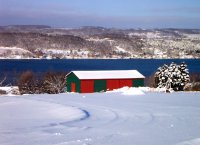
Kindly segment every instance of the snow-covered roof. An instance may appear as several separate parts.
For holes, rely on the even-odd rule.
[[[118,78],[123,79],[140,78],[146,78],[143,75],[136,70],[110,70],[108,71],[73,71],[68,74],[67,75],[67,76],[71,73],[73,72],[79,79],[120,79]]]

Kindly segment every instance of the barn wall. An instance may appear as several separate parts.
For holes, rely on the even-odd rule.
[[[126,87],[124,86],[131,87],[132,87],[132,83],[133,85],[132,80],[133,79],[122,79],[120,80],[119,81],[119,88]]]
[[[108,83],[106,83],[107,85],[107,89],[110,90],[121,88],[127,86],[128,87],[132,87],[133,85],[133,80],[131,79],[111,79],[113,80],[109,80],[105,81]]]
[[[81,90],[80,89],[81,93],[93,93],[94,91],[94,80],[81,80],[81,88],[80,86]]]
[[[144,86],[144,79],[133,79],[133,87],[137,87]]]
[[[72,73],[68,75],[66,79],[67,83],[67,92],[71,92],[71,83],[75,83],[76,87],[76,92],[80,92],[80,81],[76,76],[74,73]]]
[[[94,80],[94,91],[97,92],[106,91],[106,80]]]
[[[109,90],[118,89],[120,85],[119,84],[119,80],[115,79],[111,80],[107,80],[106,83],[107,90]]]

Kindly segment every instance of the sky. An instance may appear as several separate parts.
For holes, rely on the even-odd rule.
[[[85,26],[98,26],[112,28],[200,28],[200,0],[0,0],[0,25],[48,25],[54,27],[62,27],[71,28]]]

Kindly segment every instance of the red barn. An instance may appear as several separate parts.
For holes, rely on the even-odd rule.
[[[126,86],[131,87],[135,87],[144,86],[144,76],[136,70],[113,70],[109,71],[73,71],[67,74],[66,78],[67,84],[67,92],[71,92],[88,93],[99,92],[103,91],[116,89],[121,88]]]

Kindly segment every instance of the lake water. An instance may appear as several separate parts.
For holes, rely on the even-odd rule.
[[[40,74],[51,71],[64,72],[69,72],[73,70],[123,70],[136,69],[140,72],[147,77],[153,74],[154,74],[158,67],[163,65],[165,64],[169,64],[172,62],[179,64],[182,62],[186,62],[188,66],[190,73],[200,73],[200,59],[65,59],[63,60],[57,59],[55,60],[0,60],[0,73],[1,79],[5,74],[9,80],[10,81],[15,82],[17,78],[16,77],[21,73],[25,71],[30,70],[38,74]]]

